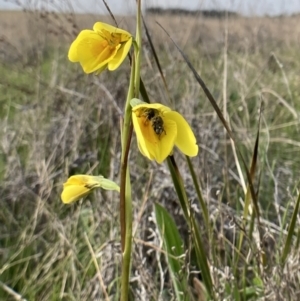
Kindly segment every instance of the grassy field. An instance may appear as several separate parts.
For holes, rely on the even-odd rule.
[[[210,216],[215,235],[211,238],[198,220],[205,240],[207,236],[206,250],[213,277],[217,300],[300,300],[299,213],[290,251],[284,266],[279,262],[286,240],[288,228],[298,195],[300,157],[299,124],[300,98],[299,88],[300,78],[300,16],[269,18],[247,18],[237,17],[226,19],[180,16],[162,16],[148,15],[146,19],[169,89],[164,87],[145,35],[141,75],[152,102],[161,102],[181,112],[191,124],[200,147],[200,154],[192,160]],[[84,200],[68,206],[62,204],[60,197],[63,182],[71,175],[78,173],[100,174],[119,183],[120,140],[119,127],[129,80],[129,64],[126,60],[117,73],[105,72],[98,76],[84,74],[80,68],[67,60],[68,46],[82,28],[91,28],[95,21],[112,22],[109,17],[90,15],[68,15],[28,11],[24,12],[0,12],[0,101],[1,105],[0,158],[0,300],[82,300],[105,300],[104,290],[111,300],[118,300],[121,252],[120,245],[118,195],[112,192],[96,191]],[[189,250],[189,234],[183,219],[167,166],[148,161],[138,152],[134,136],[130,157],[134,212],[134,243],[131,286],[132,300],[175,300],[173,289],[153,212],[153,204],[157,202],[165,206],[174,218]],[[200,74],[226,116],[237,139],[237,145],[250,167],[261,111],[260,137],[256,177],[254,181],[261,213],[263,240],[266,264],[261,268],[255,240],[248,240],[238,265],[239,279],[232,267],[235,239],[239,228],[245,196],[232,144],[212,107],[179,53],[156,22],[162,25],[188,56],[196,70]],[[175,157],[184,177],[192,209],[198,214],[197,197],[183,156],[175,150]],[[190,274],[190,282],[196,300],[203,300],[197,290],[197,281],[192,275],[199,275],[187,252],[183,266]],[[134,17],[117,17],[120,26],[134,33]],[[248,291],[240,294],[241,288]]]

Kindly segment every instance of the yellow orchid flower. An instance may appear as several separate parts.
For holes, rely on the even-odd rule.
[[[157,103],[150,104],[144,103],[136,99],[131,100],[132,110],[132,118],[134,127],[137,137],[138,145],[140,152],[151,160],[156,160],[158,163],[162,163],[172,152],[174,145],[178,147],[181,152],[188,156],[192,157],[198,155],[198,146],[196,143],[196,139],[189,125],[182,115],[161,104]],[[138,102],[140,104],[133,105]]]
[[[93,189],[98,188],[102,188],[106,190],[114,190],[119,191],[119,186],[114,182],[104,178],[103,176],[78,175],[74,175],[69,178],[63,185],[63,191],[61,195],[62,202],[67,204],[76,201],[85,196],[89,194]]]
[[[90,73],[95,72],[99,73],[107,68],[112,71],[118,68],[124,60],[129,51],[132,44],[132,35],[126,31],[104,23],[98,22],[93,25],[93,30],[82,30],[71,45],[69,50],[68,57],[71,62],[79,62],[81,65],[85,73]]]

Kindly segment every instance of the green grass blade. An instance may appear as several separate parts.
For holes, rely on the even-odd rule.
[[[254,211],[257,216],[258,222],[260,217],[258,202],[256,196],[253,200],[251,190],[250,191],[249,186],[248,184],[245,198],[245,202],[243,214],[243,219],[244,223],[246,223],[248,218],[249,212],[249,208],[252,199],[252,202],[254,207]],[[251,164],[249,173],[251,180],[252,184],[253,183],[255,176],[257,167],[258,155],[258,151],[260,132],[260,127],[261,109],[260,111],[258,125],[257,133],[254,147],[253,151]],[[238,248],[239,252],[241,250],[244,237],[244,235],[243,231],[240,231],[239,238]],[[254,215],[252,215],[251,218],[251,225],[249,233],[249,237],[251,240],[253,234],[254,226],[253,221]]]
[[[260,125],[261,113],[261,109],[260,111],[258,125],[257,133],[254,147],[253,152],[251,164],[250,169],[250,173],[251,181],[253,184],[253,181],[255,177],[257,166],[258,155],[258,151],[260,132]],[[258,220],[259,222],[260,215],[259,208],[258,204],[257,197],[253,198],[252,199],[252,200],[255,212],[257,215]],[[250,194],[249,198],[251,196]],[[256,192],[255,195],[256,197]],[[245,203],[246,205],[246,202]],[[250,203],[249,204],[250,206]],[[244,217],[245,219],[245,216]]]
[[[209,215],[208,210],[203,198],[200,187],[198,181],[195,171],[191,162],[191,160],[187,155],[186,158],[191,176],[192,176],[193,182],[197,195],[200,205],[201,210],[202,208],[202,213],[204,218],[205,224],[207,229],[209,229]]]
[[[181,176],[173,156],[169,156],[167,161],[177,195],[178,195],[179,201],[183,211],[191,233],[195,249],[197,263],[199,268],[201,269],[201,274],[208,293],[211,296],[213,296],[213,287],[212,280],[205,251],[203,245],[201,237],[199,230],[199,227],[190,211],[188,199],[186,193]]]
[[[281,258],[281,263],[284,264],[291,249],[292,243],[292,238],[296,230],[296,225],[300,202],[300,193],[299,193],[293,213],[289,227],[288,232],[288,234],[285,242],[284,247]]]
[[[297,238],[295,245],[295,248],[298,249],[299,249],[300,241],[300,229],[298,229]]]
[[[140,93],[144,102],[149,103],[150,103],[150,99],[149,97],[143,81],[140,77]]]
[[[176,300],[189,300],[187,292],[189,291],[188,286],[187,280],[187,276],[185,272],[182,268],[184,259],[183,256],[185,252],[182,239],[181,238],[176,225],[173,219],[164,207],[156,203],[155,206],[155,213],[157,225],[162,239],[164,248],[167,253],[167,257],[168,265],[176,296]]]

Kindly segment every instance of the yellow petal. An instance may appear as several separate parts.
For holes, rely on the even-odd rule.
[[[80,59],[79,59],[77,50],[78,44],[79,43],[84,39],[95,32],[91,30],[82,30],[77,37],[73,42],[70,47],[68,54],[68,57],[71,62],[79,62]]]
[[[175,141],[175,144],[179,149],[182,152],[186,155],[192,157],[197,155],[198,153],[198,146],[196,142],[196,139],[192,130],[187,122],[182,115],[175,111],[171,111],[173,112],[166,112],[165,117],[171,119],[175,121],[177,125],[177,137]]]
[[[111,33],[114,33],[121,34],[121,42],[124,42],[128,40],[131,36],[131,34],[130,33],[126,31],[108,24],[100,22],[96,22],[93,27],[93,30],[99,34],[100,33],[101,35],[102,30],[105,30]]]
[[[147,157],[151,160],[153,160],[146,146],[145,138],[144,138],[139,122],[141,121],[139,117],[137,116],[135,112],[132,112],[132,117],[133,123],[137,138],[138,142],[138,146],[140,151],[143,155]]]
[[[71,44],[68,55],[70,61],[75,62],[79,62],[86,73],[90,73],[95,72],[99,73],[105,69],[113,70],[117,69],[124,60],[132,44],[132,36],[126,31],[104,23],[98,22],[94,24],[93,30],[85,30],[81,31],[73,43]]]
[[[120,45],[114,48],[112,48],[107,45],[107,41],[104,40],[99,36],[95,34],[87,39],[83,40],[78,44],[77,49],[79,61],[83,69],[86,73],[91,73],[100,69],[103,69],[108,63],[115,55],[120,47]]]
[[[107,190],[113,190],[120,191],[119,186],[114,182],[108,179],[106,179],[102,176],[78,175],[74,175],[69,178],[64,184],[63,193],[62,191],[61,198],[64,203],[70,203],[75,201],[87,195],[94,189],[100,187]]]
[[[139,140],[137,140],[137,142],[139,150],[142,154],[143,155],[151,160],[154,160],[154,156],[153,158],[151,155],[146,148],[145,142],[143,140],[142,142]]]
[[[166,111],[170,110],[169,108],[164,106],[160,104],[155,104],[147,105],[143,104],[135,106],[132,114],[133,124],[135,129],[138,142],[138,146],[142,154],[147,157],[151,160],[155,159],[158,163],[162,163],[166,158],[172,151],[177,134],[177,127],[176,122],[173,121],[164,117],[164,110]],[[164,131],[161,135],[157,135],[154,130],[152,122],[148,120],[143,115],[143,109],[148,108],[156,109],[160,108],[159,114],[163,121],[163,125]]]
[[[69,178],[64,184],[63,193],[62,191],[61,198],[64,203],[70,203],[75,201],[85,196],[93,189],[100,186],[101,181],[104,177],[100,176],[78,175],[74,175]]]
[[[163,114],[165,112],[171,111],[171,109],[170,108],[159,103],[141,103],[143,104],[139,104],[135,106],[134,105],[133,111],[136,111],[142,108],[150,108],[158,110]]]
[[[75,62],[80,62],[83,69],[86,73],[91,73],[100,69],[104,69],[109,61],[114,57],[121,45],[114,47],[110,47],[105,39],[95,32],[88,30],[83,30],[76,39],[71,45],[69,52],[69,57],[70,61]]]
[[[130,38],[127,42],[122,45],[114,57],[108,64],[108,69],[111,71],[116,70],[121,64],[124,60],[128,53],[131,47],[132,43],[132,38]]]
[[[155,143],[153,143],[147,142],[147,146],[149,150],[149,151],[158,163],[162,163],[170,154],[172,151],[177,134],[177,126],[175,122],[171,120],[168,120],[164,119],[164,129],[166,134],[162,134],[162,138],[158,138],[158,136],[154,134],[156,139],[157,139]]]
[[[83,197],[87,195],[92,190],[82,186],[74,186],[70,185],[63,189],[61,196],[62,201],[67,204],[78,200]]]

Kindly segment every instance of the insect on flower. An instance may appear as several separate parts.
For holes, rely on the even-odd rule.
[[[147,109],[149,108],[145,109],[144,109],[142,113],[137,117],[145,117],[146,121],[145,119],[145,124],[148,124],[148,121],[151,121],[153,117],[154,118],[158,113],[158,111],[154,109],[151,108]]]
[[[147,126],[148,126],[149,122],[151,122],[151,125],[156,135],[160,138],[163,133],[167,134],[164,128],[164,122],[162,117],[160,116],[159,115],[159,111],[155,109],[149,108],[147,108],[143,110],[142,114],[139,115],[139,117],[144,117],[144,125]]]
[[[132,119],[137,138],[138,147],[142,154],[151,160],[155,160],[159,163],[162,163],[172,152],[174,146],[178,147],[181,152],[188,156],[193,157],[198,154],[198,146],[194,135],[189,125],[182,115],[159,103],[148,104],[143,102],[138,99],[131,99],[132,111]]]
[[[156,117],[153,117],[151,121],[152,121],[152,126],[154,131],[159,137],[160,138],[163,133],[166,134],[165,130],[164,129],[164,123],[162,117],[158,116],[154,116]]]

